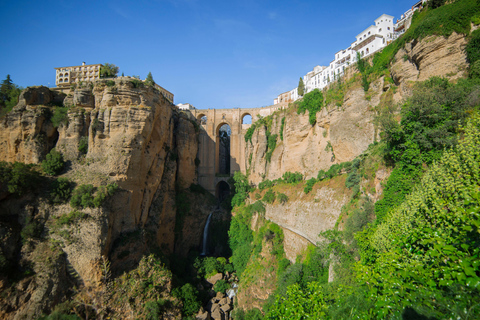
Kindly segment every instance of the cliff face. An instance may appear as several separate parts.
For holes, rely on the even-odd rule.
[[[196,182],[195,160],[198,147],[195,120],[185,113],[180,113],[157,91],[124,78],[113,81],[100,81],[89,87],[78,88],[66,97],[51,91],[46,87],[30,88],[23,92],[18,105],[0,121],[0,161],[20,161],[28,163],[39,164],[53,147],[62,153],[67,161],[67,168],[62,175],[78,185],[91,184],[97,187],[115,182],[119,187],[117,192],[99,208],[85,208],[80,211],[88,218],[77,220],[74,225],[58,226],[55,219],[72,211],[69,204],[55,205],[33,195],[20,201],[9,197],[0,202],[0,228],[2,239],[15,244],[15,252],[24,251],[21,265],[32,264],[36,273],[49,280],[51,274],[65,274],[66,265],[71,265],[84,284],[95,285],[102,277],[101,262],[102,256],[111,258],[113,270],[129,270],[151,246],[158,247],[167,255],[175,252],[176,235],[173,231],[179,222],[175,200],[176,192]],[[55,290],[49,293],[52,283],[39,281],[35,276],[23,286],[29,293],[19,305],[14,302],[19,299],[15,293],[3,303],[2,310],[10,310],[4,317],[38,316],[42,312],[46,312],[64,296],[69,285],[60,285],[62,277],[58,276],[54,286]],[[27,221],[38,221],[43,227],[42,239],[61,243],[57,265],[53,264],[49,270],[42,272],[37,257],[41,256],[44,240],[33,246],[22,246],[19,236],[12,238],[12,230],[24,227]],[[203,229],[192,236],[183,237],[179,249],[187,251],[200,244]],[[63,100],[65,106],[69,107],[67,115],[56,129],[50,120],[57,113],[52,105],[59,105]],[[204,221],[209,212],[205,210],[192,213],[196,220]],[[79,151],[79,145],[88,141],[88,147],[85,154]],[[1,287],[6,288],[9,282],[1,279]],[[204,202],[200,195],[198,202]]]

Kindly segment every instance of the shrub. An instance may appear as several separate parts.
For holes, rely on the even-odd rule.
[[[272,154],[276,147],[276,144],[277,134],[270,135],[268,131],[267,132],[267,151],[265,157],[267,162],[270,162]]]
[[[33,166],[18,162],[13,163],[4,162],[0,162],[0,186],[6,189],[10,193],[20,196],[24,194],[29,190],[34,189],[40,180],[39,174],[36,171],[32,170]]]
[[[270,188],[264,195],[262,200],[270,204],[272,204],[275,200],[275,192],[273,192]]]
[[[115,86],[115,81],[111,80],[107,80],[106,83],[107,86],[111,87]]]
[[[268,180],[263,181],[259,183],[258,187],[260,190],[264,190],[264,189],[272,187],[274,185],[272,181],[267,179]]]
[[[350,189],[351,188],[359,184],[361,180],[361,178],[360,174],[357,173],[357,170],[352,170],[348,175],[346,180],[345,182],[345,186]]]
[[[90,207],[94,207],[93,200],[93,194],[95,190],[94,186],[90,184],[86,184],[88,185],[81,185],[74,190],[72,196],[70,203],[70,205],[74,208]]]
[[[50,120],[55,128],[57,128],[61,125],[68,125],[68,107],[56,107],[54,110],[53,115]]]
[[[69,199],[72,192],[72,183],[66,178],[59,178],[53,181],[50,196],[52,202],[57,204],[66,202]]]
[[[184,316],[188,317],[193,315],[198,312],[201,306],[201,303],[198,298],[198,292],[189,282],[180,288],[176,288],[172,290],[172,295],[182,300],[183,304],[182,312]]]
[[[282,193],[278,193],[277,196],[277,200],[282,204],[286,203],[287,201],[288,203],[288,196],[286,194]]]
[[[340,174],[340,173],[342,169],[342,165],[340,164],[333,164],[325,174],[326,178],[330,179]]]
[[[283,117],[281,121],[280,134],[280,138],[283,142],[284,138],[283,134],[284,130],[285,124],[285,119],[287,118]]]
[[[226,280],[222,279],[216,282],[213,288],[215,292],[219,292],[226,293],[227,290],[230,289],[230,285],[229,284]]]
[[[88,137],[85,136],[80,138],[78,146],[78,151],[83,154],[86,154],[88,151]]]
[[[324,180],[326,177],[326,172],[323,170],[319,170],[318,174],[317,175],[317,180],[320,181]]]
[[[251,205],[249,207],[252,213],[261,213],[259,214],[265,213],[265,207],[262,201],[259,200],[257,201]]]
[[[473,31],[470,37],[470,39],[465,49],[469,63],[472,65],[476,61],[480,60],[480,29],[476,29],[478,30]]]
[[[309,112],[309,123],[313,126],[316,122],[316,113],[322,109],[324,100],[323,95],[321,91],[316,89],[304,95],[303,100],[298,103],[297,114],[304,114],[307,109]]]
[[[249,185],[247,177],[239,171],[235,172],[235,173],[233,178],[235,182],[234,184],[235,188],[235,194],[232,199],[232,207],[238,206],[242,204],[248,196],[248,192],[250,191],[250,185]]]
[[[292,184],[297,183],[303,180],[303,176],[301,173],[297,172],[294,173],[290,172],[285,172],[282,177],[283,177],[284,182]]]
[[[29,218],[27,218],[26,223],[21,232],[21,236],[24,242],[25,241],[29,239],[37,239],[41,236],[43,229],[43,225],[41,224],[37,221],[33,219]]]
[[[308,180],[304,188],[304,193],[307,194],[310,192],[317,181],[315,178],[312,178]]]
[[[63,169],[65,165],[65,163],[63,159],[63,155],[57,151],[54,147],[46,157],[46,160],[42,161],[42,168],[44,172],[51,176],[59,174]]]

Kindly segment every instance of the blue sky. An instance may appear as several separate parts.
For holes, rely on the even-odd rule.
[[[416,2],[408,0],[384,1],[319,1],[245,0],[241,1],[179,0],[96,1],[59,0],[55,1],[14,1],[0,0],[0,28],[3,32],[0,44],[0,80],[10,74],[15,83],[24,87],[36,85],[55,86],[55,67],[79,65],[84,61],[88,64],[109,62],[117,65],[125,75],[138,75],[143,79],[151,71],[155,81],[175,95],[175,103],[190,103],[198,108],[245,108],[271,105],[276,96],[297,86],[299,78],[318,65],[326,65],[334,58],[334,53],[349,46],[355,39],[356,35],[372,24],[374,19],[384,13],[398,17]]]

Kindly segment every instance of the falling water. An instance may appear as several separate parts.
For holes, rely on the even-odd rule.
[[[211,218],[211,217],[213,213],[210,213],[208,217],[204,228],[203,239],[202,247],[202,251],[201,255],[203,256],[207,255],[208,235],[208,230]]]

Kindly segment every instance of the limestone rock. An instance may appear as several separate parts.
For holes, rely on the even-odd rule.
[[[224,278],[222,273],[218,273],[214,275],[205,280],[213,286],[217,283],[216,282]],[[218,292],[216,296],[217,301],[224,297],[220,295],[222,295],[221,292]]]
[[[211,319],[210,314],[206,311],[202,307],[197,314],[196,317],[197,320],[207,320]]]

